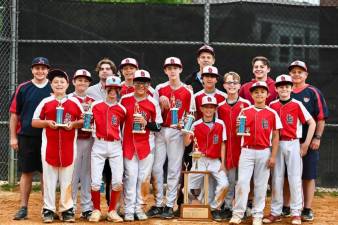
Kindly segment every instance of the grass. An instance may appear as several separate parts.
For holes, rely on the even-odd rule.
[[[14,185],[6,184],[2,184],[0,187],[1,191],[8,191],[12,192],[13,191],[17,191],[19,189],[19,185],[18,184]],[[32,192],[39,192],[41,190],[40,185],[39,183],[35,183],[37,184],[33,184],[32,187]]]

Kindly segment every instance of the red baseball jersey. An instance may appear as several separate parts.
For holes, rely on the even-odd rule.
[[[132,86],[128,86],[124,83],[126,82],[122,82],[122,86],[120,91],[120,95],[123,96],[127,94],[132,93],[136,90],[135,89],[133,85]],[[148,89],[147,93],[151,96],[153,96],[155,91],[150,85],[148,88]]]
[[[224,124],[222,120],[216,119],[212,126],[210,127],[205,123],[204,123],[202,119],[198,119],[200,120],[195,121],[192,126],[192,129],[194,133],[194,137],[196,138],[199,150],[200,151],[206,156],[210,158],[220,158],[221,156],[221,146],[223,142],[227,139],[226,134],[226,129]]]
[[[269,107],[270,107],[275,110],[278,114],[281,120],[283,127],[281,130],[280,135],[280,139],[283,140],[289,140],[299,138],[303,137],[302,136],[302,124],[305,124],[308,120],[312,118],[312,117],[301,102],[297,100],[293,99],[290,100],[290,101],[284,104],[281,103],[280,100],[276,100],[270,103]]]
[[[109,104],[104,101],[96,101],[92,106],[92,110],[94,122],[95,131],[92,136],[99,138],[103,138],[108,141],[116,141],[122,139],[121,130],[121,126],[124,122],[126,117],[126,111],[125,107],[120,104],[121,103]]]
[[[195,110],[195,102],[194,100],[192,91],[187,88],[185,84],[181,83],[181,86],[177,89],[176,90],[172,89],[168,80],[168,82],[163,83],[156,86],[154,98],[158,101],[161,96],[166,96],[170,102],[173,95],[175,99],[175,107],[178,108],[178,119],[182,119],[184,113],[194,112]],[[162,114],[163,122],[162,126],[165,127],[169,127],[171,122],[171,114],[169,109],[166,109],[162,111]]]
[[[123,149],[124,157],[130,160],[133,158],[134,154],[136,154],[139,160],[146,158],[155,144],[153,135],[148,128],[145,134],[137,134],[132,133],[133,121],[134,121],[135,105],[136,101],[138,103],[140,112],[147,121],[150,122],[162,123],[161,112],[158,103],[155,99],[148,95],[147,98],[140,101],[137,101],[133,93],[125,95],[121,99],[121,104],[125,107],[126,111],[126,118],[123,130]]]
[[[246,147],[259,150],[267,148],[271,146],[272,131],[283,128],[281,122],[277,112],[267,106],[263,109],[259,109],[254,106],[250,106],[242,110],[242,112],[246,117],[246,126],[247,130],[250,134],[250,136],[242,136],[242,147]]]
[[[202,98],[205,96],[212,96],[216,98],[218,104],[224,101],[227,97],[227,95],[223,92],[217,89],[216,89],[214,93],[206,93],[205,90],[202,90],[194,94],[194,96],[196,107],[197,116],[196,118],[197,120],[201,118],[202,118],[202,113],[200,109],[202,102]]]
[[[236,121],[239,114],[241,110],[251,105],[249,101],[240,97],[239,97],[237,102],[233,105],[230,105],[225,101],[222,102],[217,109],[218,117],[220,119],[224,122],[226,129],[227,136],[226,149],[226,165],[225,165],[227,169],[237,168],[239,160],[241,149],[241,137],[237,135]]]
[[[54,129],[47,127],[43,128],[42,137],[42,151],[46,151],[46,157],[44,160],[49,164],[56,167],[66,167],[72,164],[73,160],[74,150],[76,149],[77,129],[67,130],[63,128]],[[59,101],[53,95],[42,100],[34,112],[33,119],[50,120],[56,121],[56,109],[59,104]],[[65,98],[61,99],[61,104],[64,109],[63,115],[63,119],[64,123],[75,121],[81,119],[81,114],[84,112],[80,103],[77,99],[73,97]]]
[[[72,93],[67,96],[69,97],[73,97],[77,98],[80,103],[81,104],[84,111],[84,112],[88,111],[89,107],[89,105],[93,103],[94,101],[95,100],[87,95],[84,97],[77,96],[75,93]],[[78,134],[77,138],[80,139],[88,139],[92,136],[91,132],[87,132],[83,131],[80,129],[78,129]]]

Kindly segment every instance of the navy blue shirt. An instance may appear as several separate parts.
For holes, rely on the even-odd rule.
[[[16,91],[12,97],[10,109],[10,113],[16,113],[19,117],[19,124],[17,132],[19,135],[32,136],[41,136],[42,129],[38,128],[32,128],[31,124],[34,112],[36,108],[42,99],[51,95],[52,90],[49,82],[46,83],[46,85],[39,86],[35,85],[32,81],[28,81],[21,84],[17,87]]]
[[[306,86],[300,89],[296,89],[292,91],[291,97],[297,100],[302,102],[305,107],[311,115],[316,122],[320,120],[325,120],[327,119],[329,114],[327,105],[323,95],[320,91],[320,90],[313,86],[307,84]],[[308,125],[304,124],[303,126],[301,142],[302,143],[305,141],[308,129]]]

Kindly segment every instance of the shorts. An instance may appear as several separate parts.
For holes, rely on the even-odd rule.
[[[30,136],[18,135],[18,144],[19,148],[18,153],[18,168],[19,172],[25,173],[36,172],[34,171],[42,172],[41,151],[41,137]]]
[[[307,153],[303,158],[303,171],[302,178],[303,180],[307,180],[316,179],[317,177],[317,172],[319,157],[319,150],[313,150],[309,148]]]

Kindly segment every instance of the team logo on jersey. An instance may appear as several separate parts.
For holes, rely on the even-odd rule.
[[[113,114],[112,119],[112,124],[113,126],[117,126],[118,124],[118,120],[115,114],[114,116]]]
[[[308,103],[310,100],[310,98],[308,97],[304,97],[303,99],[305,103]]]
[[[71,120],[72,118],[71,114],[67,113],[66,112],[64,119],[64,123],[66,124],[71,122],[73,120]]]
[[[217,144],[219,140],[219,136],[218,135],[214,135],[213,138],[213,144]]]
[[[262,127],[263,129],[267,129],[269,127],[269,123],[268,122],[266,119],[263,119],[262,122]]]
[[[176,102],[175,106],[177,109],[178,107],[178,109],[182,107],[182,101],[179,99],[175,99],[175,104]]]
[[[294,119],[292,115],[291,114],[287,114],[286,119],[287,123],[289,124],[293,124]]]

